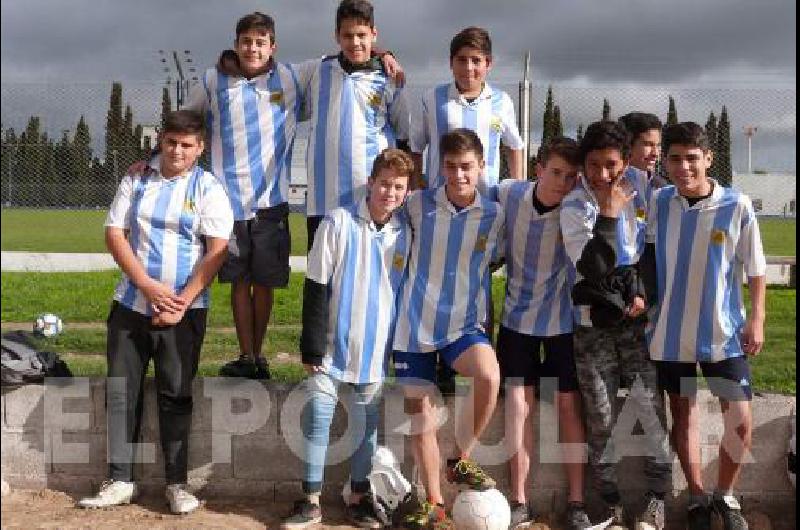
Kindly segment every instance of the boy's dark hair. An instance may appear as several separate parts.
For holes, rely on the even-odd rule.
[[[376,178],[381,170],[386,169],[392,169],[400,176],[411,177],[414,169],[414,164],[413,160],[409,154],[399,149],[393,148],[386,148],[374,160],[370,176],[372,179]]]
[[[450,60],[457,54],[459,50],[465,47],[469,47],[477,49],[490,58],[492,54],[492,45],[488,31],[482,28],[473,26],[465,28],[453,37],[450,44]]]
[[[274,44],[275,40],[275,24],[274,20],[271,16],[258,12],[254,12],[244,16],[237,21],[236,28],[236,38],[237,42],[242,33],[255,29],[261,30],[270,37],[272,43]]]
[[[344,20],[351,19],[364,23],[370,27],[374,27],[374,9],[371,3],[366,0],[342,0],[337,9],[336,14],[336,32],[338,33]]]
[[[708,151],[710,147],[709,141],[706,133],[703,127],[694,122],[687,121],[668,126],[664,131],[663,136],[664,148],[667,152],[672,144],[674,144],[700,148],[704,151]]]
[[[441,158],[448,154],[457,154],[471,151],[477,154],[479,159],[483,161],[484,151],[482,143],[479,137],[473,130],[464,128],[457,128],[441,136],[439,148]]]
[[[552,156],[559,156],[570,165],[577,166],[581,165],[581,158],[578,143],[571,138],[561,136],[553,138],[541,148],[537,162],[544,166]]]
[[[205,120],[201,114],[197,112],[189,110],[177,110],[167,114],[161,134],[169,133],[188,134],[196,134],[202,141],[205,137],[206,129]]]
[[[613,121],[604,120],[592,123],[588,126],[582,139],[579,145],[579,150],[581,163],[585,163],[588,153],[592,151],[610,148],[617,149],[625,160],[629,159],[631,144],[631,135],[624,126],[617,122]]]
[[[638,112],[631,112],[620,117],[618,120],[628,131],[632,136],[632,141],[635,142],[639,135],[654,129],[661,131],[662,127],[662,123],[656,115],[650,113]]]

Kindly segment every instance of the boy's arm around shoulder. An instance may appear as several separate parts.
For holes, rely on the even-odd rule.
[[[606,277],[615,268],[616,258],[615,243],[617,218],[605,218],[597,214],[596,219],[593,223],[588,203],[573,191],[564,199],[560,214],[560,223],[567,255],[580,274],[591,281],[599,281]]]

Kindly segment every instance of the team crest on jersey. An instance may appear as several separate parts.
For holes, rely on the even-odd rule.
[[[502,130],[502,122],[499,116],[492,116],[490,124],[491,129],[496,133],[500,133]]]
[[[273,104],[278,105],[282,105],[284,100],[284,96],[283,91],[275,91],[270,94],[270,103]]]
[[[715,244],[719,245],[724,244],[726,237],[724,231],[719,229],[714,229],[711,233],[711,241]]]
[[[643,222],[645,221],[646,215],[645,209],[641,207],[640,207],[636,209],[636,217],[638,221]]]
[[[187,214],[191,214],[195,213],[195,209],[196,207],[195,202],[191,199],[187,198],[184,202],[183,205],[182,212]]]
[[[478,252],[485,252],[487,248],[488,240],[488,236],[484,234],[480,234],[476,242],[475,249]]]
[[[379,92],[375,91],[367,95],[367,104],[375,109],[379,108],[381,101],[381,96]]]
[[[392,262],[393,267],[399,270],[402,270],[404,266],[405,262],[405,260],[403,254],[399,252],[396,252],[393,257]]]

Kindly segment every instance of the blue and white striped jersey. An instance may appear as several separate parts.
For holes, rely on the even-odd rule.
[[[523,142],[517,128],[513,103],[507,94],[486,84],[478,98],[470,102],[460,94],[454,82],[450,82],[426,91],[419,102],[412,111],[409,144],[412,151],[421,154],[427,147],[427,155],[425,161],[427,187],[432,188],[445,184],[441,174],[439,144],[442,135],[457,128],[465,128],[475,131],[483,143],[486,168],[479,185],[479,190],[485,194],[499,183],[500,155],[499,147],[501,139],[509,148],[516,150],[523,148]]]
[[[644,249],[648,206],[647,201],[651,194],[648,174],[629,165],[623,176],[631,185],[636,192],[635,196],[621,211],[617,225],[616,248],[616,267],[637,264]],[[571,266],[575,267],[587,243],[593,236],[593,231],[599,212],[597,200],[585,176],[582,175],[578,184],[562,201],[560,218],[564,243]],[[588,306],[575,306],[574,313],[576,323],[585,326],[591,326]],[[581,275],[575,272],[575,281],[580,281]]]
[[[304,117],[311,117],[306,163],[307,175],[306,215],[311,216],[323,215],[337,207],[348,206],[365,195],[367,181],[375,158],[383,149],[396,146],[396,140],[408,138],[408,110],[402,90],[381,70],[359,70],[348,74],[340,65],[336,55],[303,63],[299,68],[299,77],[305,96]]]
[[[533,182],[505,180],[500,183],[498,197],[505,214],[506,295],[502,322],[505,327],[524,334],[541,337],[546,337],[573,332],[572,303],[570,293],[575,270],[569,263],[561,234],[560,219],[560,206],[541,215],[532,204],[536,186]]]
[[[647,330],[647,335],[651,358],[655,360],[686,362],[714,362],[743,355],[739,336],[746,321],[742,293],[743,273],[750,277],[766,275],[766,263],[757,221],[750,199],[734,189],[724,188],[715,182],[711,196],[690,207],[674,186],[667,186],[656,191],[651,202],[646,239],[655,244],[657,288],[657,300]]]
[[[253,217],[255,210],[274,206],[288,201],[288,187],[290,178],[291,158],[297,123],[300,116],[302,97],[297,76],[293,66],[277,63],[267,72],[251,79],[223,74],[213,67],[206,71],[201,82],[193,88],[186,108],[202,112],[206,115],[207,121],[212,173],[220,179],[227,191],[236,220],[245,220]]]
[[[438,188],[417,191],[408,196],[406,210],[414,235],[409,263],[408,275],[401,299],[394,344],[394,350],[414,352],[429,352],[446,346],[467,333],[482,331],[487,317],[487,300],[491,286],[490,263],[497,261],[502,252],[504,232],[504,214],[501,206],[477,192],[475,202],[460,211],[447,199],[445,185]]]
[[[379,232],[372,220],[366,202],[363,198],[349,207],[333,209],[321,222],[308,258],[307,278],[321,284],[328,285],[330,313],[327,333],[327,354],[322,362],[326,372],[337,380],[359,384],[383,381],[391,350],[396,314],[396,303],[405,275],[408,255],[411,243],[411,232],[402,212],[396,212]]]
[[[150,277],[172,287],[178,293],[185,287],[204,253],[203,236],[228,240],[233,227],[233,217],[228,199],[223,188],[213,175],[196,166],[186,174],[168,179],[163,178],[157,170],[148,169],[141,175],[125,176],[119,186],[104,225],[128,230],[127,238],[134,253]],[[130,309],[146,315],[152,314],[149,303],[141,291],[123,274],[115,290],[114,299]],[[208,307],[208,294],[205,290],[192,304],[192,308]]]

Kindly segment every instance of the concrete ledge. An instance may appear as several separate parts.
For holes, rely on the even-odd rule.
[[[297,385],[216,378],[195,380],[189,483],[203,495],[259,497],[265,501],[292,501],[300,491],[301,463],[297,441],[302,392]],[[106,421],[104,409],[105,378],[77,378],[55,384],[2,388],[2,476],[13,487],[44,488],[83,493],[97,487],[106,477]],[[753,399],[754,428],[753,461],[744,466],[737,490],[749,508],[769,514],[776,528],[794,528],[794,492],[786,474],[786,447],[796,398],[782,395],[758,395]],[[541,438],[556,432],[551,405],[544,401],[533,420],[537,447],[532,473],[532,502],[543,513],[562,510],[566,503],[566,481],[560,464],[540,462],[549,449]],[[163,489],[163,465],[158,439],[154,380],[147,379],[144,406],[144,422],[135,473],[144,491]],[[389,446],[402,462],[407,477],[415,476],[410,449],[405,432],[408,418],[403,415],[402,395],[398,387],[386,386],[382,422],[379,433],[380,443]],[[340,408],[334,415],[323,496],[330,500],[340,498],[341,488],[349,475],[346,413]],[[704,474],[709,485],[716,483],[717,449],[722,431],[722,419],[717,401],[706,391],[699,396],[703,416],[701,438]],[[498,479],[499,487],[507,490],[508,483],[504,461],[504,404],[502,399],[475,456]],[[635,501],[641,494],[641,457],[624,458],[619,468],[621,486],[632,488],[626,491],[625,500]],[[438,434],[443,454],[456,444],[453,417],[456,397],[445,399],[447,416]],[[669,508],[681,519],[686,483],[676,458],[673,463],[673,500]],[[445,489],[446,497],[455,496],[455,491]]]

